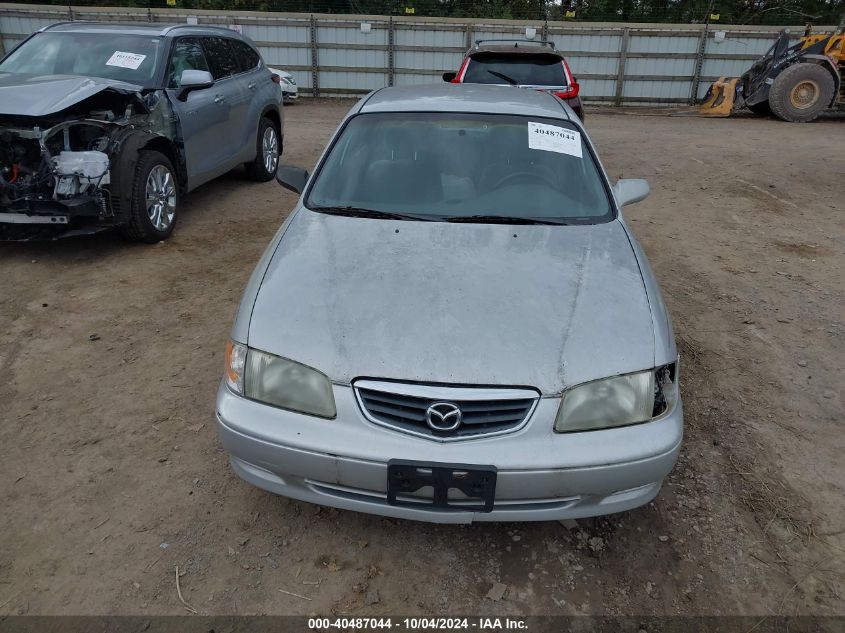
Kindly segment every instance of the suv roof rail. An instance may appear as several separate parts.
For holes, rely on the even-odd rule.
[[[213,26],[215,25],[195,24],[191,24],[185,23],[183,24],[177,24],[165,25],[163,30],[163,34],[166,35],[173,31],[178,30],[184,28],[189,28],[187,29],[196,28],[201,29],[206,28],[209,26]]]
[[[483,39],[475,40],[475,48],[479,47],[482,43],[497,43],[514,42],[516,48],[520,43],[525,44],[531,44],[541,46],[547,46],[556,51],[556,48],[554,42],[546,40],[537,40],[539,41],[525,39],[511,38],[504,38],[500,39]]]
[[[72,21],[65,20],[46,25],[37,30],[39,32],[43,32],[48,30],[54,27],[59,26],[66,24],[72,24]]]

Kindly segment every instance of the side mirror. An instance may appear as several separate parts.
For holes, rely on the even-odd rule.
[[[457,73],[455,72],[443,72],[442,77],[444,82],[452,82],[456,79]]]
[[[279,165],[276,172],[276,178],[280,185],[285,188],[298,194],[301,194],[305,187],[309,175],[307,170],[297,166],[289,165]]]
[[[619,179],[613,187],[613,192],[619,207],[621,207],[639,202],[645,199],[650,194],[650,187],[647,181],[643,179]]]
[[[187,69],[182,72],[180,79],[180,86],[177,98],[180,101],[185,101],[189,93],[196,90],[204,89],[210,87],[214,84],[214,79],[210,72],[206,71],[191,69]]]

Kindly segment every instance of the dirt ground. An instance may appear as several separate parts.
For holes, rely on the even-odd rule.
[[[586,122],[611,177],[647,177],[654,191],[648,200],[626,211],[662,286],[681,351],[687,431],[680,461],[653,504],[625,514],[580,522],[575,530],[556,523],[441,526],[385,519],[286,500],[249,486],[232,475],[212,425],[214,396],[222,370],[222,353],[237,301],[254,264],[296,199],[273,182],[256,186],[236,171],[186,197],[174,238],[156,246],[128,245],[112,234],[52,243],[0,244],[0,614],[184,614],[173,578],[178,565],[182,596],[202,614],[691,614],[845,614],[845,422],[842,380],[845,375],[845,152],[845,120],[798,124],[751,118],[715,120],[592,110]],[[305,101],[287,109],[285,162],[312,167],[349,101]],[[495,582],[508,586],[501,601],[486,597]]]

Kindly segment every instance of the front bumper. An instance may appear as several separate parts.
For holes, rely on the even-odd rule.
[[[60,202],[48,200],[31,202],[15,208],[0,206],[0,241],[37,239],[94,233],[112,226],[111,218],[106,219],[102,217],[103,209],[89,198],[79,198]]]
[[[541,398],[528,424],[514,433],[490,438],[441,443],[374,425],[362,415],[350,386],[334,386],[338,414],[335,420],[325,420],[278,409],[238,397],[221,384],[217,400],[217,428],[222,443],[231,456],[232,469],[247,482],[274,493],[309,502],[385,516],[442,523],[469,523],[475,521],[530,521],[588,517],[629,510],[647,503],[658,494],[662,481],[677,460],[684,426],[681,404],[658,420],[635,426],[583,433],[556,434],[551,429],[560,398]],[[396,506],[387,503],[387,462],[392,459],[443,463],[492,464],[498,468],[495,502],[491,513]]]

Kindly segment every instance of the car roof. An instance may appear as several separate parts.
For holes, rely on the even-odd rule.
[[[377,112],[434,112],[505,113],[523,116],[537,116],[567,120],[571,120],[570,111],[561,101],[549,93],[516,87],[478,84],[453,84],[445,82],[441,84],[406,86],[384,88],[376,91],[359,103],[358,112],[364,113]]]
[[[158,36],[195,34],[193,35],[215,34],[242,39],[239,33],[230,28],[203,25],[132,23],[123,24],[117,23],[79,22],[61,22],[46,27],[41,31],[88,33],[105,33]]]
[[[562,59],[563,55],[552,47],[545,46],[530,42],[526,43],[515,42],[513,43],[502,43],[496,44],[492,43],[488,44],[484,43],[476,45],[467,52],[467,56],[473,56],[479,54],[490,53],[514,55],[547,55]]]

